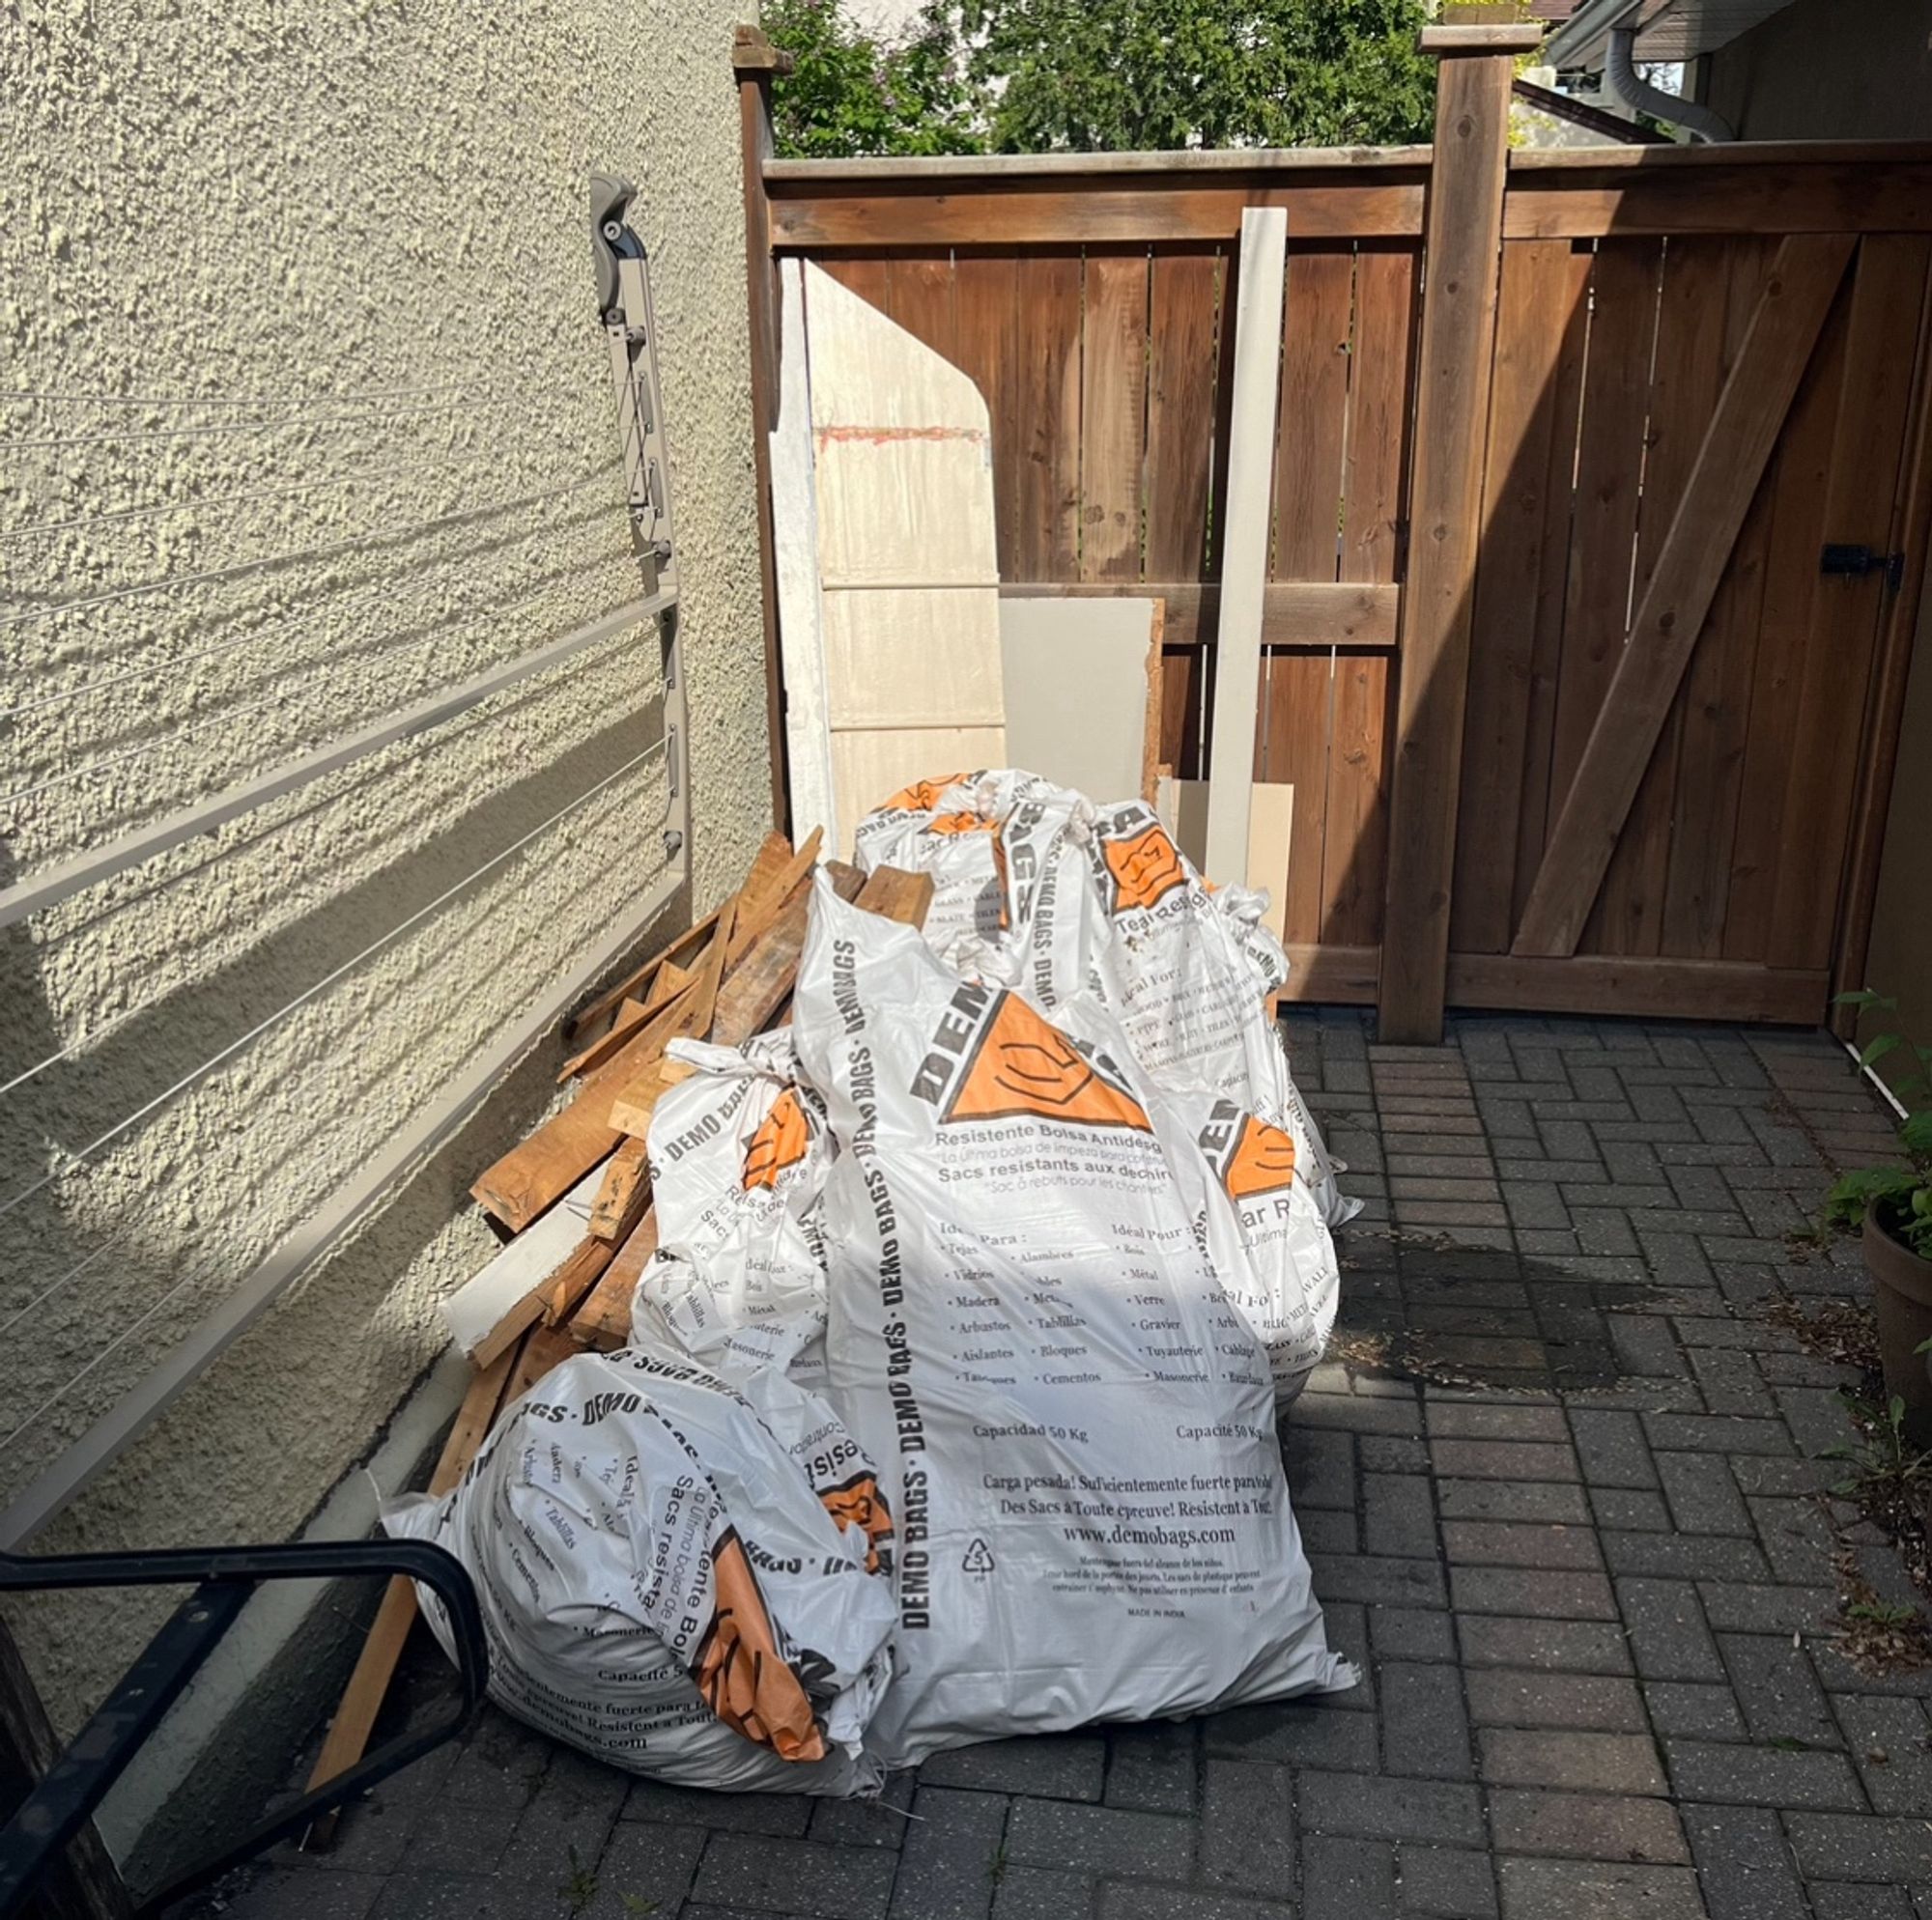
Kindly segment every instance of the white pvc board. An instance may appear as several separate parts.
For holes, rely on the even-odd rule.
[[[1286,268],[1287,213],[1281,208],[1248,208],[1241,219],[1227,497],[1209,764],[1212,778],[1206,845],[1208,868],[1232,869],[1244,856],[1248,827],[1248,795],[1257,728],[1261,642],[1267,563]]]
[[[531,1290],[552,1277],[585,1238],[592,1205],[607,1170],[601,1161],[576,1186],[521,1233],[517,1234],[487,1265],[441,1304],[443,1314],[455,1343],[466,1353],[473,1351],[508,1312]]]
[[[785,710],[787,773],[792,833],[798,843],[822,827],[827,844],[840,845],[834,803],[829,726],[829,692],[818,567],[818,541],[802,267],[791,258],[781,263],[782,306],[779,416],[770,438],[774,554]]]

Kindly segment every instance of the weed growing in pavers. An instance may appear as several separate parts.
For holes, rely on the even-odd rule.
[[[638,1920],[643,1920],[643,1916],[653,1915],[660,1911],[662,1903],[656,1900],[649,1899],[633,1892],[626,1891],[619,1896],[626,1915],[638,1916]]]
[[[988,1878],[996,1889],[1003,1881],[1007,1874],[1009,1863],[1008,1846],[1003,1841],[996,1851],[988,1867]]]
[[[1841,1390],[1852,1419],[1863,1437],[1860,1442],[1829,1450],[1825,1457],[1849,1460],[1852,1469],[1832,1490],[1867,1507],[1911,1503],[1915,1510],[1932,1485],[1932,1455],[1917,1448],[1904,1432],[1905,1402],[1895,1395],[1883,1406],[1851,1391]]]
[[[568,1849],[570,1869],[558,1890],[573,1916],[584,1912],[596,1896],[598,1883],[595,1873],[584,1867],[573,1844]]]

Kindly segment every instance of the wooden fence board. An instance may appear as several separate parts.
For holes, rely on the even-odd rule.
[[[1634,556],[1633,604],[1642,602],[1725,379],[1725,304],[1729,274],[1729,240],[1690,238],[1666,242],[1645,423],[1645,451]],[[1583,950],[1634,954],[1660,953],[1683,712],[1680,698],[1667,715],[1663,732],[1644,773],[1579,946]]]
[[[1018,513],[1027,437],[1021,407],[1022,334],[1018,294],[1020,262],[1015,258],[967,254],[957,257],[953,265],[955,363],[978,385],[988,406],[994,472],[997,555],[1003,578],[1018,578]]]
[[[1563,242],[1516,242],[1504,246],[1491,401],[1484,499],[1484,537],[1478,569],[1451,940],[1455,951],[1506,952],[1513,928],[1513,889],[1540,655],[1558,635],[1565,558],[1562,545],[1551,541],[1552,522],[1567,539],[1576,425],[1574,387],[1565,412],[1562,364],[1567,349],[1580,358],[1589,261]],[[1547,730],[1547,702],[1539,716]]]
[[[1327,789],[1333,703],[1331,658],[1326,654],[1277,653],[1269,660],[1257,778],[1295,788],[1282,918],[1287,941],[1314,945],[1323,938],[1322,921],[1324,804]]]
[[[1363,247],[1356,260],[1354,327],[1350,345],[1349,408],[1345,460],[1341,578],[1352,581],[1393,581],[1401,578],[1409,456],[1409,426],[1414,387],[1418,255],[1414,250]]]
[[[1019,310],[1023,317],[1018,409],[1024,437],[1012,564],[1018,579],[1062,580],[1078,579],[1079,434],[1082,267],[1077,255],[1033,256],[1021,262],[1018,282]]]
[[[1275,580],[1332,580],[1338,578],[1344,444],[1349,395],[1350,347],[1354,273],[1353,254],[1346,251],[1292,251],[1288,260],[1285,334],[1276,441],[1275,533],[1271,577]]]
[[[1146,415],[1150,262],[1145,248],[1120,254],[1089,251],[1085,263],[1081,369],[1080,577],[1086,580],[1134,580],[1140,578],[1144,433]]]
[[[1644,436],[1644,404],[1655,330],[1656,291],[1661,253],[1658,241],[1613,240],[1600,245],[1594,267],[1564,623],[1549,776],[1551,811],[1561,813],[1620,655],[1628,623],[1630,576],[1637,514]]]
[[[1505,204],[1505,236],[1512,239],[1650,235],[1923,232],[1932,227],[1932,168],[1921,164],[1886,164],[1876,152],[1872,161],[1817,165],[1714,160],[1699,168],[1605,175],[1514,173]]]
[[[1145,578],[1156,581],[1193,581],[1206,573],[1209,476],[1217,389],[1216,338],[1224,262],[1217,253],[1155,251],[1151,262]]]
[[[895,254],[890,264],[888,311],[892,319],[935,352],[955,362],[957,355],[954,309],[953,264],[950,252],[937,255],[908,252]]]
[[[1849,828],[1869,678],[1887,595],[1882,574],[1819,579],[1799,703],[1804,721],[1794,744],[1771,926],[1770,954],[1783,964],[1811,969],[1828,965],[1839,908],[1837,884]],[[1913,387],[1918,322],[1932,240],[1916,235],[1868,237],[1861,244],[1847,325],[1847,374],[1826,491],[1824,521],[1827,539],[1889,552],[1893,501]]]
[[[1344,654],[1333,661],[1332,707],[1322,834],[1320,942],[1347,946],[1379,945],[1385,874],[1388,682],[1391,662],[1385,657]]]
[[[1665,888],[1662,950],[1673,955],[1715,960],[1721,956],[1760,610],[1769,540],[1776,456],[1771,472],[1760,484],[1693,653],[1681,703],[1682,734]],[[1722,367],[1726,377],[1740,353],[1775,250],[1773,243],[1753,237],[1729,240]]]
[[[1768,546],[1724,921],[1722,957],[1759,962],[1771,957],[1772,920],[1786,816],[1790,766],[1803,718],[1800,701],[1821,546],[1826,537],[1825,504],[1837,412],[1847,373],[1844,333],[1849,297],[1844,291],[1791,407],[1773,475]]]
[[[1283,185],[1259,173],[1251,185],[1224,177],[1211,184],[1004,186],[986,192],[928,191],[800,193],[797,182],[774,182],[770,212],[774,246],[780,249],[887,248],[913,245],[1016,246],[1232,240],[1243,212],[1249,207],[1284,207],[1298,237],[1309,240],[1412,237],[1421,232],[1424,191],[1420,180],[1388,183]]]

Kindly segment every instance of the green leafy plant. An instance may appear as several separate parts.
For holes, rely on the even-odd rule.
[[[574,1845],[568,1848],[570,1869],[558,1890],[572,1915],[580,1914],[595,1900],[598,1884],[595,1873],[583,1864]]]
[[[837,0],[763,0],[760,22],[772,44],[793,55],[792,71],[775,77],[772,92],[774,145],[780,156],[813,158],[935,155],[978,151],[983,143],[972,114],[961,54],[948,21],[932,11],[917,17],[904,37],[876,39],[848,16]]]
[[[1861,1070],[1905,1051],[1911,1063],[1903,1074],[1893,1072],[1888,1084],[1908,1112],[1898,1131],[1904,1165],[1855,1170],[1842,1175],[1831,1190],[1826,1202],[1826,1219],[1833,1225],[1858,1230],[1871,1214],[1882,1228],[1918,1256],[1932,1259],[1932,1048],[1916,1043],[1894,1029],[1887,1029],[1868,1041],[1857,1058]],[[1861,1014],[1897,1017],[1897,1001],[1867,989],[1836,996],[1835,1003],[1857,1007]]]
[[[1828,1450],[1826,1456],[1850,1461],[1852,1470],[1832,1487],[1833,1492],[1865,1502],[1887,1502],[1932,1487],[1932,1455],[1917,1448],[1904,1432],[1905,1401],[1896,1395],[1881,1407],[1845,1390],[1843,1396],[1862,1437],[1855,1444]]]
[[[1848,1604],[1844,1610],[1848,1617],[1863,1621],[1885,1628],[1896,1628],[1907,1624],[1916,1617],[1917,1608],[1903,1603],[1889,1603],[1879,1600],[1857,1600]]]

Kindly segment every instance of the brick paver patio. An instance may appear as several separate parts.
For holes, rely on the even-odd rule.
[[[1890,1123],[1823,1036],[1516,1018],[1459,1020],[1444,1051],[1374,1047],[1354,1015],[1293,1018],[1295,1072],[1370,1206],[1344,1237],[1345,1285],[1337,1349],[1285,1426],[1291,1485],[1334,1640],[1364,1667],[1365,1684],[1334,1699],[961,1750],[897,1781],[881,1805],[708,1796],[636,1783],[540,1741],[497,1714],[351,1814],[333,1854],[277,1857],[226,1896],[229,1920],[715,1919],[780,1914],[858,1920],[1359,1920],[1385,1914],[1577,1920],[1932,1920],[1932,1675],[1862,1675],[1840,1650],[1840,1555],[1883,1600],[1916,1599],[1889,1546],[1823,1491],[1844,1469],[1818,1456],[1849,1436],[1835,1368],[1765,1313],[1771,1297],[1861,1294],[1855,1248],[1793,1249],[1835,1165],[1888,1157]]]

